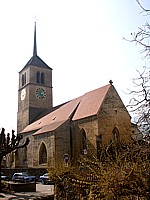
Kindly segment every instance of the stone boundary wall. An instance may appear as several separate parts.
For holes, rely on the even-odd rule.
[[[8,186],[11,191],[18,192],[36,192],[36,183],[32,182],[28,183],[9,183],[8,181],[8,185],[10,186]]]

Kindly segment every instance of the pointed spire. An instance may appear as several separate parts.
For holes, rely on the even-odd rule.
[[[33,56],[37,56],[37,50],[36,37],[36,21],[35,23],[34,36],[34,43],[33,52]]]

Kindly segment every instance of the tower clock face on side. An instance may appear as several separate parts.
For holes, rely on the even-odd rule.
[[[26,95],[26,89],[24,89],[26,88],[22,89],[21,94],[21,101],[23,101],[25,99]]]
[[[36,97],[40,99],[44,99],[46,96],[46,91],[42,88],[38,88],[36,91]]]

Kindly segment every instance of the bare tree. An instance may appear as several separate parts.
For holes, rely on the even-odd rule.
[[[150,67],[145,65],[142,72],[138,70],[137,69],[138,74],[138,78],[134,78],[133,81],[134,90],[130,90],[130,95],[131,93],[132,97],[129,103],[129,107],[131,108],[130,112],[133,112],[135,117],[134,118],[140,130],[148,140],[149,136],[150,138]],[[141,27],[139,27],[137,32],[135,33],[131,33],[132,39],[127,41],[129,41],[135,43],[140,46],[142,47],[142,49],[141,53],[144,55],[143,58],[148,60],[150,57],[150,25],[148,21],[146,21],[144,25]],[[142,6],[139,0],[137,0],[137,2],[141,9],[141,13],[146,16],[150,14],[150,9],[147,9]]]
[[[23,148],[29,144],[29,138],[26,138],[25,142],[24,142],[21,144],[20,145],[22,138],[23,140],[23,136],[19,134],[16,137],[14,133],[16,131],[12,130],[12,134],[11,138],[9,133],[5,134],[5,130],[3,127],[0,134],[0,173],[1,171],[1,167],[2,161],[4,157],[5,156],[10,153],[20,148]],[[1,190],[1,176],[0,178],[0,192]]]
[[[130,111],[134,113],[134,120],[137,124],[140,130],[147,138],[150,132],[150,73],[149,68],[145,67],[144,68],[143,72],[141,72],[137,70],[139,77],[133,79],[134,89],[135,90],[130,91],[130,93],[132,96],[132,97],[129,103]]]
[[[142,48],[142,54],[143,52],[145,57],[150,57],[150,43],[149,45],[150,39],[150,25],[148,21],[146,21],[144,25],[142,27],[138,27],[138,31],[135,33],[131,33],[132,39],[129,41],[136,43],[136,44],[141,46]],[[141,9],[142,9],[141,14],[143,14],[145,16],[150,15],[150,9],[145,9],[141,4],[139,1],[140,0],[137,0],[137,2]]]

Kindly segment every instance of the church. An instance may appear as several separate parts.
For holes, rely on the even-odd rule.
[[[52,69],[37,55],[36,34],[36,22],[35,24],[34,35],[33,56],[21,70],[19,74],[18,104],[17,121],[17,134],[22,134],[24,138],[29,137],[30,141],[29,145],[27,147],[16,152],[15,167],[34,167],[38,168],[43,167],[55,167],[59,165],[69,165],[76,162],[80,155],[91,154],[100,160],[100,153],[102,148],[107,146],[112,141],[123,141],[128,140],[131,136],[131,118],[126,108],[116,90],[111,79],[108,84],[91,91],[89,91],[83,95],[57,106],[53,107]]]

